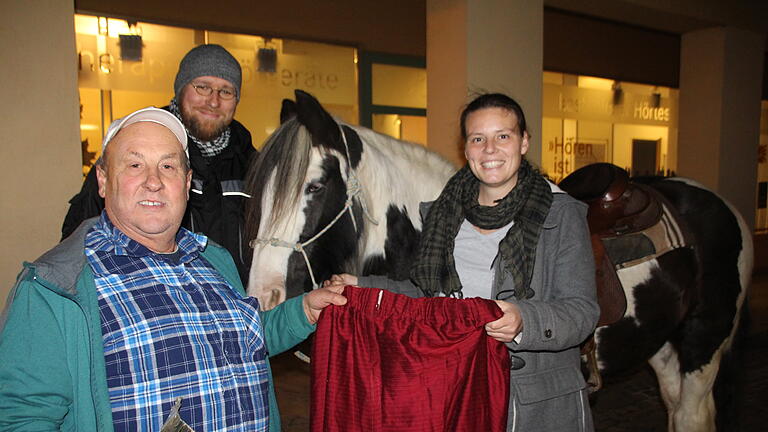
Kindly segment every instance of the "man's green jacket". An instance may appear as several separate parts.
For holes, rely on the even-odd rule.
[[[107,385],[98,301],[92,273],[84,254],[84,237],[97,218],[86,221],[68,238],[32,263],[26,263],[11,291],[6,309],[0,317],[0,431],[45,431],[52,430],[75,431],[113,431],[113,423]],[[305,317],[301,297],[294,297],[272,310],[260,313],[269,355],[279,354],[305,339],[315,328]],[[210,241],[203,255],[241,295],[245,293],[232,258],[226,250]],[[270,368],[270,431],[280,431],[280,420]]]

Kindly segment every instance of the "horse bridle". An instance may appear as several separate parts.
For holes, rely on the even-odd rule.
[[[256,245],[280,247],[291,249],[302,254],[308,270],[313,286],[313,290],[319,288],[306,251],[306,247],[326,233],[347,211],[350,216],[356,233],[358,230],[353,208],[354,199],[358,197],[362,190],[356,171],[352,166],[348,145],[345,133],[340,123],[339,127],[349,166],[349,170],[347,178],[346,197],[347,197],[344,205],[334,218],[322,229],[306,241],[302,242],[288,242],[278,238],[262,239],[257,238],[253,239],[249,242],[249,246],[253,249]],[[365,217],[375,225],[379,223],[371,216],[363,199],[359,199]]]

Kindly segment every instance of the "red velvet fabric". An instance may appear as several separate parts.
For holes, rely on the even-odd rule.
[[[311,360],[312,381],[311,430],[316,432],[341,431],[383,432],[388,431],[505,431],[509,393],[509,354],[503,344],[487,336],[483,328],[485,323],[496,319],[503,314],[494,302],[482,299],[424,298],[416,299],[382,290],[346,286],[344,294],[349,302],[344,306],[329,306],[322,312],[315,335]]]

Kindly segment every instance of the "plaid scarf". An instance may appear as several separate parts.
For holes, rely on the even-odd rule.
[[[220,153],[228,146],[230,137],[230,129],[229,127],[220,135],[212,141],[203,141],[192,135],[188,127],[187,129],[185,124],[188,136],[196,145],[200,150],[201,154],[206,157],[214,156]],[[179,107],[178,103],[174,97],[170,102],[168,110],[184,123]]]
[[[455,238],[464,219],[481,229],[497,229],[515,221],[499,245],[499,252],[507,270],[512,274],[515,286],[515,298],[520,299],[530,298],[535,294],[530,284],[539,234],[552,202],[552,193],[547,181],[524,159],[519,167],[517,185],[493,207],[479,205],[478,198],[480,184],[467,164],[449,180],[441,194],[431,207],[424,224],[418,261],[411,270],[411,278],[427,296],[433,296],[440,292],[446,295],[462,298],[461,283],[455,267],[453,252]]]

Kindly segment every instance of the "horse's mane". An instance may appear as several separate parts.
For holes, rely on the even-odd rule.
[[[390,158],[395,158],[409,161],[413,163],[428,165],[432,165],[440,167],[451,164],[447,159],[435,152],[428,150],[425,146],[407,141],[400,140],[385,134],[380,133],[368,128],[351,125],[347,125],[356,131],[363,141],[371,145],[376,149],[385,154]]]
[[[272,176],[276,177],[271,190],[274,197],[274,205],[271,214],[270,226],[275,226],[277,222],[283,219],[288,209],[295,208],[298,200],[301,195],[301,189],[309,165],[311,148],[311,138],[307,131],[296,119],[292,118],[284,123],[269,137],[255,162],[249,168],[246,178],[246,192],[252,195],[246,206],[245,229],[249,239],[255,239],[258,234],[262,210],[262,199],[269,181]]]
[[[400,140],[360,126],[351,126],[360,137],[363,142],[367,143],[359,172],[360,180],[369,189],[369,193],[379,197],[388,197],[380,204],[404,202],[409,196],[417,203],[421,201],[434,200],[446,181],[455,172],[456,167],[445,158],[421,145]],[[418,214],[412,214],[414,221],[418,220]],[[402,180],[408,177],[408,181]],[[384,216],[381,212],[378,216]]]

